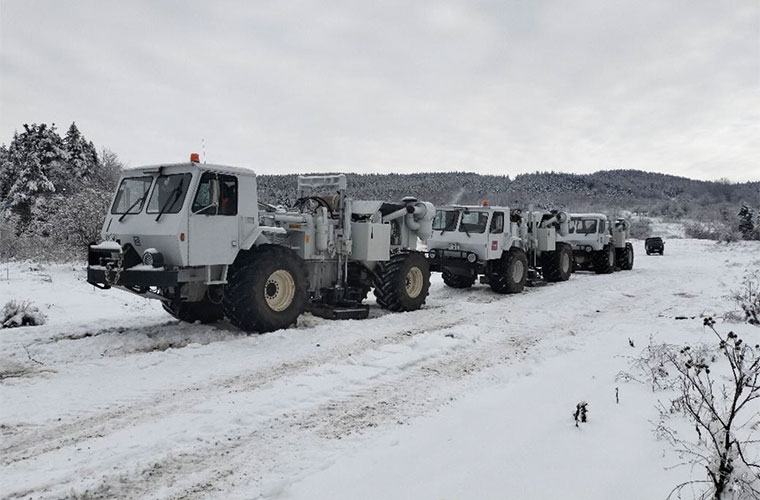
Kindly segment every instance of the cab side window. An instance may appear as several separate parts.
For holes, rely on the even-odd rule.
[[[218,215],[237,215],[238,211],[238,185],[236,176],[223,175],[219,175],[221,196],[219,211]]]
[[[490,229],[490,234],[498,234],[503,233],[504,229],[504,212],[494,212],[492,218]]]
[[[204,172],[201,178],[192,206],[192,212],[197,214],[212,215],[220,215],[224,216],[237,215],[238,207],[238,186],[237,177],[230,175],[219,174],[212,172]],[[213,198],[213,180],[219,180],[219,197],[218,204],[215,204]]]

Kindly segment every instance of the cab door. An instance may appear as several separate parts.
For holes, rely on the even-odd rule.
[[[489,226],[486,253],[488,260],[499,259],[503,253],[505,244],[507,244],[505,240],[505,226],[506,222],[505,213],[501,211],[494,211],[492,214]]]
[[[188,238],[189,265],[208,265],[231,264],[237,255],[239,243],[238,202],[238,181],[237,176],[207,171],[202,175],[193,198],[189,217]]]

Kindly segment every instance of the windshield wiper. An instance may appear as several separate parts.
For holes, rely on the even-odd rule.
[[[130,214],[132,209],[143,202],[147,196],[149,190],[146,190],[142,197],[141,197],[132,204],[121,216],[118,220],[120,223],[126,216],[126,215]]]
[[[169,196],[164,204],[161,208],[155,220],[157,223],[160,218],[168,207],[170,206],[169,202],[171,201],[173,205],[177,201],[181,195],[184,179],[179,181],[180,182],[176,188],[170,192]],[[172,196],[175,198],[172,200]]]

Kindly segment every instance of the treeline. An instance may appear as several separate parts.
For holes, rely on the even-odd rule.
[[[24,125],[22,132],[16,132],[9,146],[0,145],[0,258],[46,258],[62,259],[80,257],[89,242],[97,239],[110,198],[123,166],[115,154],[105,149],[99,153],[93,143],[85,138],[73,122],[64,136],[60,136],[54,125],[38,124]]]
[[[675,219],[698,216],[705,211],[715,212],[724,208],[737,211],[743,202],[754,207],[760,207],[760,182],[738,183],[701,181],[670,175],[632,170],[610,170],[587,174],[571,174],[551,172],[540,172],[519,175],[512,179],[508,176],[485,175],[463,172],[396,174],[347,174],[349,189],[354,197],[394,200],[410,195],[439,204],[476,204],[486,200],[493,204],[521,206],[531,204],[541,208],[553,208],[577,210],[614,210],[618,208],[648,215]],[[287,205],[294,201],[297,181],[297,174],[285,175],[262,175],[258,176],[259,196],[270,203]]]

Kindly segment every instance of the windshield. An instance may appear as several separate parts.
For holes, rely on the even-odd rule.
[[[186,193],[187,193],[191,177],[189,172],[184,174],[165,175],[159,176],[151,195],[150,200],[146,209],[147,213],[177,213],[181,210]]]
[[[142,209],[147,193],[152,183],[153,177],[149,176],[124,178],[121,183],[117,192],[111,211],[112,214],[124,214],[128,213],[132,214],[139,213]]]
[[[597,219],[583,218],[585,219],[572,219],[570,223],[570,232],[573,233],[574,232],[578,234],[595,234],[597,231]]]
[[[451,231],[455,230],[457,224],[459,211],[455,210],[437,210],[433,223],[432,229],[440,231]]]
[[[477,211],[473,212],[463,212],[462,219],[460,226],[459,231],[469,233],[484,233],[485,231],[489,216],[489,212],[484,212]]]

